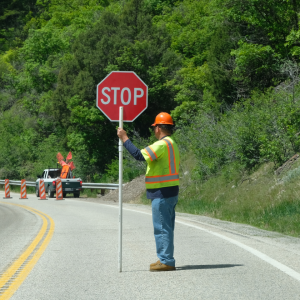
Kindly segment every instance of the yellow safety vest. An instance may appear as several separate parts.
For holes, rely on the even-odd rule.
[[[180,160],[178,148],[176,144],[173,139],[169,136],[168,136],[141,150],[143,156],[147,162],[147,170],[145,180],[147,190],[148,189],[153,189],[165,187],[175,186],[179,185],[179,168]]]

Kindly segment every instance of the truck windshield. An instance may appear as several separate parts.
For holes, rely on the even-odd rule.
[[[48,173],[48,178],[55,178],[60,177],[61,170],[49,170]]]

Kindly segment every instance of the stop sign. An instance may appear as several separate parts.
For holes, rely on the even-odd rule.
[[[148,87],[134,72],[128,71],[113,71],[97,85],[97,93],[96,106],[112,121],[119,121],[119,107],[123,106],[123,120],[129,122],[133,121],[148,107]]]

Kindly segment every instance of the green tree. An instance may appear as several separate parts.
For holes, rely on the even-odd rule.
[[[164,28],[153,26],[150,16],[143,10],[142,1],[135,0],[127,3],[122,13],[118,15],[108,12],[103,13],[98,23],[91,29],[81,35],[72,47],[74,58],[65,63],[59,74],[58,85],[53,98],[53,111],[56,119],[60,120],[63,127],[68,128],[68,145],[83,158],[82,164],[90,166],[92,161],[96,171],[101,171],[110,160],[116,156],[116,136],[115,127],[95,106],[96,86],[111,70],[118,70],[135,71],[148,86],[149,104],[148,110],[132,124],[128,125],[128,129],[136,128],[143,135],[148,135],[148,127],[152,123],[154,115],[163,110],[170,111],[174,106],[174,94],[167,84],[176,70],[180,65],[180,59],[172,52],[168,50],[170,39]]]

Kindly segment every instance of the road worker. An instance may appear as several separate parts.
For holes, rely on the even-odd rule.
[[[167,271],[176,270],[175,266],[174,251],[174,237],[175,215],[175,207],[178,201],[179,185],[179,153],[177,145],[170,135],[172,135],[174,126],[172,118],[168,113],[162,112],[156,116],[154,124],[151,125],[154,131],[155,136],[158,140],[153,144],[141,150],[135,147],[128,137],[126,131],[118,127],[117,135],[123,142],[125,147],[136,160],[147,161],[147,170],[145,178],[147,193],[147,198],[152,200],[152,215],[157,255],[159,259],[157,262],[150,265],[150,271]]]

